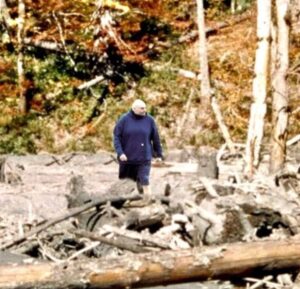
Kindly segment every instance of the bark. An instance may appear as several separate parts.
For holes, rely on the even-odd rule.
[[[273,90],[272,120],[273,129],[271,143],[270,166],[270,173],[274,173],[283,168],[286,157],[287,125],[288,127],[288,93],[287,76],[289,64],[289,25],[286,20],[289,6],[289,0],[276,0],[278,32],[278,40],[276,60],[276,67],[272,84]]]
[[[267,79],[269,63],[270,36],[271,20],[271,0],[264,1],[257,1],[257,30],[258,46],[256,51],[255,66],[255,76],[253,82],[253,98],[254,102],[251,106],[246,148],[246,166],[245,171],[250,177],[254,172],[254,167],[257,167],[259,163],[259,155],[264,132],[264,119],[266,112]]]
[[[175,283],[197,280],[204,280],[216,278],[221,279],[236,276],[250,276],[256,273],[262,273],[278,269],[282,270],[300,267],[300,241],[268,241],[266,242],[238,243],[212,248],[194,248],[190,250],[179,250],[149,253],[132,257],[125,256],[117,258],[88,261],[39,264],[4,266],[0,266],[0,285],[1,289],[28,288],[37,288],[41,289],[50,288],[73,288],[135,288],[152,285]]]

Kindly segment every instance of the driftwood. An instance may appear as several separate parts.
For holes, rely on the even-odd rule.
[[[39,264],[8,266],[0,266],[0,285],[1,289],[28,288],[66,288],[123,288],[127,287],[134,288],[159,284],[179,283],[186,281],[205,280],[213,278],[221,279],[236,276],[245,276],[249,277],[258,273],[263,273],[273,270],[289,270],[299,268],[300,264],[300,241],[276,241],[245,243],[237,243],[225,246],[210,248],[196,248],[189,250],[168,251],[142,254],[134,257],[126,257],[89,261]]]

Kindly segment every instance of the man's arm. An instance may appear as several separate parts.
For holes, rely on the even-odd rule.
[[[122,137],[122,132],[124,123],[124,119],[122,118],[117,122],[113,132],[113,140],[114,148],[119,158],[122,154],[124,154],[122,146],[122,141],[121,143]]]
[[[160,138],[156,124],[154,120],[153,121],[152,138],[152,142],[153,146],[154,156],[155,158],[159,158],[163,159],[163,155],[162,148],[160,140]]]

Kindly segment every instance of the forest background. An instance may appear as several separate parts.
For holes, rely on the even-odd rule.
[[[114,124],[120,115],[127,111],[135,98],[141,98],[147,103],[149,111],[157,121],[165,150],[187,146],[206,146],[219,147],[224,141],[213,112],[203,106],[201,100],[197,16],[197,1],[178,1],[164,0],[134,1],[89,0],[71,1],[67,0],[29,1],[0,0],[1,21],[0,90],[0,154],[12,153],[19,154],[47,152],[56,153],[75,151],[96,152],[100,150],[112,150],[112,132]],[[247,135],[250,108],[252,101],[252,83],[254,75],[255,50],[257,45],[256,32],[256,1],[232,1],[212,0],[204,2],[209,67],[212,88],[219,104],[224,121],[234,142],[245,143]],[[290,65],[288,73],[289,97],[289,114],[288,139],[300,133],[300,103],[299,92],[300,70],[300,30],[294,20],[290,40]],[[265,124],[265,144],[267,144],[271,133],[271,89],[267,98],[268,107]],[[299,18],[299,5],[295,0],[294,9],[298,9]]]

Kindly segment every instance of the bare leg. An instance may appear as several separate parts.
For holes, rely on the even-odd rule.
[[[150,185],[146,185],[144,186],[143,187],[144,199],[151,200],[152,198],[151,188]]]

